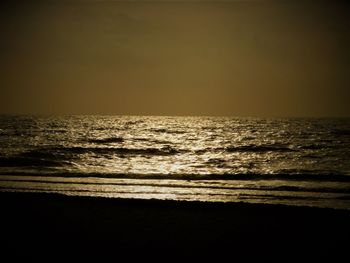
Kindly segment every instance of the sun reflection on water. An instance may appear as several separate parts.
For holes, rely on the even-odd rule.
[[[268,190],[262,194],[263,189],[237,189],[237,185],[243,184],[243,188],[250,187],[247,183],[238,182],[237,177],[244,175],[247,181],[254,182],[270,177],[269,185],[274,188],[272,175],[279,179],[288,176],[278,187],[292,187],[294,197],[303,192],[295,187],[293,180],[300,182],[305,178],[317,185],[319,180],[326,181],[322,176],[331,181],[339,177],[342,183],[347,183],[343,176],[350,176],[350,161],[349,122],[333,119],[309,120],[202,117],[81,116],[70,116],[57,118],[20,117],[2,121],[6,124],[2,129],[0,154],[1,174],[21,174],[41,176],[83,177],[110,177],[131,179],[136,181],[156,175],[159,181],[171,184],[171,186],[145,186],[145,181],[135,186],[128,180],[130,187],[113,184],[108,186],[82,184],[78,187],[75,183],[71,188],[58,184],[40,183],[40,187],[46,191],[63,191],[67,193],[92,194],[96,195],[146,197],[211,200],[246,200],[247,195],[252,200],[268,199],[274,195],[274,202],[279,199],[278,195],[286,195],[285,201],[292,202],[291,191]],[[341,183],[337,185],[327,182],[324,189],[317,189],[319,195],[343,198],[346,193]],[[195,187],[185,180],[180,188],[167,179],[191,178],[187,181],[203,181],[203,175],[211,179],[212,184],[207,183],[208,188],[200,188],[198,182]],[[223,187],[224,183],[216,179],[224,174],[226,179],[231,189],[215,188],[215,182]],[[33,184],[21,182],[21,186],[37,190]],[[302,193],[307,197],[313,194],[308,190]],[[332,193],[327,188],[337,188]]]

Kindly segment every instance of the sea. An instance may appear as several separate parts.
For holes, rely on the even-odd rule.
[[[54,116],[0,115],[0,192],[27,192],[56,193],[72,196],[86,196],[114,198],[151,199],[214,202],[237,202],[287,205],[292,206],[309,206],[339,209],[350,209],[350,118],[257,118],[211,117],[133,116],[102,116],[88,115]]]

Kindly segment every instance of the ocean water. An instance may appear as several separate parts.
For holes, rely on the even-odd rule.
[[[295,205],[350,209],[350,118],[336,119],[288,118],[276,119],[213,117],[102,116],[12,116],[2,115],[0,119],[0,191],[18,191],[62,193],[68,195],[79,195],[127,198],[189,200],[216,202],[242,202]]]

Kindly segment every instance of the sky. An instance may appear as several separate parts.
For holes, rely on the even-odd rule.
[[[350,97],[350,5],[345,1],[210,1],[192,0],[172,1],[168,0],[158,1],[137,0],[131,1],[69,0],[28,1],[0,3],[0,114],[106,114],[129,115],[199,115],[259,117],[350,117],[349,101]]]

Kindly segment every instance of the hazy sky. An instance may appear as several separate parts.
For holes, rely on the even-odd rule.
[[[343,1],[177,1],[132,1],[72,0],[68,1],[8,1],[12,4],[0,4],[0,113],[123,114],[182,115],[282,116],[350,116],[350,5]]]

